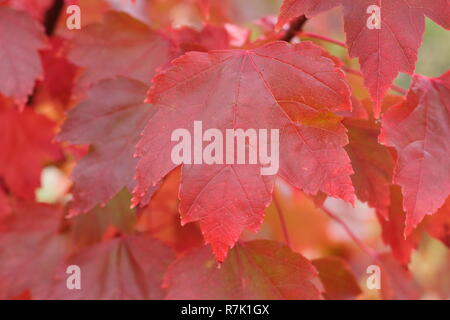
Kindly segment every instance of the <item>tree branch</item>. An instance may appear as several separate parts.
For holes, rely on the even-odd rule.
[[[291,22],[289,28],[286,32],[280,39],[281,40],[289,42],[301,31],[303,27],[307,20],[306,16],[302,15]]]
[[[44,23],[45,29],[47,36],[51,36],[54,32],[56,28],[57,23],[63,9],[64,5],[64,0],[54,0],[53,4],[52,5],[47,11],[45,15]]]

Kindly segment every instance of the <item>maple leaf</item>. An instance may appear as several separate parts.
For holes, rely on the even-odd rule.
[[[152,30],[148,26],[125,13],[111,11],[106,13],[102,22],[89,25],[85,27],[75,36],[70,45],[68,56],[69,60],[78,66],[85,68],[85,72],[80,76],[79,83],[80,87],[87,87],[100,80],[120,76],[124,76],[147,83],[152,79],[157,68],[161,67],[172,59],[176,53],[176,49],[171,41],[160,33]]]
[[[403,207],[407,213],[405,235],[409,235],[412,231],[425,216],[435,213],[444,203],[450,193],[450,130],[450,71],[440,77],[431,79],[421,76],[415,76],[412,85],[405,102],[392,108],[384,115],[380,141],[386,145],[394,147],[397,151],[397,161],[395,169],[393,182],[400,185],[404,196]]]
[[[62,153],[58,145],[52,143],[53,135],[55,124],[50,120],[44,116],[37,114],[32,108],[26,108],[23,112],[19,112],[7,100],[0,98],[0,175],[11,192],[17,196],[28,199],[34,199],[35,195],[35,190],[40,184],[40,177],[43,164],[61,159]]]
[[[355,1],[345,0],[285,0],[281,9],[278,24],[279,28],[293,18],[303,15],[310,17],[342,4],[344,9],[345,30],[347,37],[347,46],[351,57],[358,57],[365,82],[375,103],[374,108],[374,115],[378,118],[381,108],[381,103],[386,92],[399,72],[414,73],[418,50],[421,45],[422,37],[425,27],[425,16],[427,16],[445,28],[450,29],[450,2],[446,0],[436,0],[432,1],[424,0],[399,1],[363,0]],[[376,5],[380,8],[381,16],[381,24],[379,29],[369,29],[366,24],[370,16],[367,12],[370,5]]]
[[[227,49],[230,47],[230,37],[225,27],[220,27],[207,24],[201,31],[198,31],[189,27],[185,27],[178,29],[174,29],[170,30],[170,35],[174,40],[177,45],[183,52],[194,51],[205,51]]]
[[[325,293],[323,294],[325,298],[334,300],[339,299],[349,299],[357,296],[362,292],[353,274],[350,270],[345,260],[337,257],[325,257],[318,259],[312,260],[312,263],[319,273],[319,277],[325,288]]]
[[[107,300],[134,299],[138,300],[159,299],[163,298],[163,291],[161,287],[163,276],[169,264],[174,258],[173,252],[167,247],[147,235],[139,235],[137,236],[125,236],[92,246],[87,247],[66,259],[61,268],[55,272],[53,282],[40,290],[37,294],[36,299],[93,300]],[[80,290],[67,290],[66,282],[67,278],[66,269],[70,265],[79,266],[82,271],[82,284]]]
[[[388,149],[378,143],[378,138],[380,130],[380,126],[369,120],[353,119],[345,119],[344,124],[348,130],[349,142],[346,148],[352,163],[355,173],[352,177],[352,182],[355,187],[356,195],[361,201],[366,202],[372,207],[377,209],[377,213],[386,218],[387,218],[390,201],[390,194],[389,189],[392,179],[392,175],[394,167],[394,160]]]
[[[239,243],[230,253],[226,261],[219,267],[207,248],[203,247],[192,251],[171,265],[164,281],[164,285],[168,290],[166,299],[180,300],[191,299],[206,299],[221,300],[225,299],[242,300],[272,300],[297,299],[301,300],[320,299],[321,297],[319,292],[312,282],[317,276],[317,272],[311,263],[301,255],[293,252],[287,247],[274,241],[264,240]]]
[[[430,235],[435,238],[443,242],[446,246],[450,248],[450,198],[448,198],[444,205],[434,214],[425,218],[424,220],[425,228]]]
[[[381,298],[388,300],[418,300],[422,290],[416,280],[412,276],[411,272],[396,260],[391,254],[386,253],[379,256],[381,272]]]
[[[222,24],[227,22],[236,23],[241,25],[270,14],[275,14],[277,9],[277,3],[273,1],[249,0],[244,1],[236,0],[153,0],[149,2],[150,10],[150,19],[154,25],[169,25],[175,22],[186,24],[186,20],[192,23],[192,19],[197,25],[206,21],[217,24]]]
[[[67,106],[72,94],[77,68],[71,63],[67,59],[63,54],[63,49],[66,43],[65,39],[58,37],[53,37],[50,41],[50,48],[42,51],[41,52],[42,63],[44,68],[44,77],[42,83],[51,98],[59,102],[64,106]]]
[[[58,230],[62,217],[62,210],[58,207],[33,203],[25,201],[16,201],[12,207],[12,212],[2,224],[3,229],[0,233],[0,299],[10,299],[21,294],[26,291],[30,291],[32,296],[45,284],[50,282],[57,267],[64,257],[66,242],[63,236],[58,234]]]
[[[11,8],[18,10],[26,11],[30,15],[34,18],[40,21],[44,19],[45,14],[51,5],[53,1],[51,0],[5,0],[6,4]]]
[[[419,234],[415,232],[405,238],[404,235],[405,221],[406,215],[402,207],[402,202],[403,198],[399,186],[391,186],[390,195],[390,206],[387,216],[382,216],[377,211],[379,221],[382,228],[382,235],[384,242],[390,246],[392,250],[393,257],[403,265],[408,265],[412,251],[417,247],[420,239]]]
[[[0,190],[0,225],[2,219],[10,214],[10,208],[9,201],[7,196],[2,189],[1,187]],[[1,226],[0,229],[1,231]]]
[[[131,194],[125,189],[124,189],[104,206],[97,206],[87,213],[73,218],[71,229],[71,240],[77,246],[90,245],[99,242],[104,238],[108,231],[115,234],[120,231],[123,234],[132,234],[137,221],[136,212],[130,208],[130,204]]]
[[[38,50],[44,48],[46,44],[42,26],[35,21],[25,13],[5,7],[0,7],[0,71],[0,93],[5,96],[13,98],[19,106],[24,106],[28,96],[32,93],[36,79],[42,78],[43,70]]]
[[[159,240],[173,248],[178,252],[183,252],[189,249],[198,247],[203,244],[203,239],[198,225],[194,224],[180,225],[180,217],[178,208],[179,202],[178,197],[181,175],[181,170],[175,168],[165,179],[153,196],[149,205],[141,209],[138,208],[139,220],[137,230],[145,231],[152,235],[154,238]]]
[[[90,89],[86,99],[70,111],[58,137],[62,141],[66,141],[72,144],[91,144],[91,151],[79,161],[72,174],[75,184],[73,192],[74,198],[70,212],[72,216],[87,212],[98,204],[105,204],[117,194],[122,188],[127,187],[131,192],[135,185],[133,178],[137,160],[133,157],[135,145],[138,141],[142,130],[153,113],[151,105],[144,103],[147,87],[139,81],[119,77],[115,79],[101,81]],[[147,193],[146,199],[148,203],[154,188]]]
[[[170,141],[172,132],[179,128],[186,128],[192,132],[193,122],[199,120],[205,122],[205,127],[224,129],[274,128],[280,130],[280,176],[294,186],[312,194],[322,191],[350,202],[355,198],[349,174],[353,173],[349,159],[343,148],[348,141],[339,117],[331,112],[350,109],[350,93],[343,74],[330,59],[324,57],[320,48],[308,42],[292,45],[285,42],[275,42],[253,50],[235,50],[213,51],[209,53],[189,53],[175,60],[172,67],[155,78],[155,84],[149,94],[157,112],[150,120],[137,147],[136,155],[140,158],[137,168],[137,187],[134,192],[133,204],[137,205],[149,188],[153,187],[168,173],[177,166],[171,161],[171,151],[175,143]],[[264,176],[260,174],[261,165],[205,165],[185,165],[183,169],[180,196],[180,208],[183,224],[199,220],[206,243],[210,243],[219,261],[223,261],[229,247],[233,246],[244,229],[257,230],[263,219],[264,210],[270,202],[273,188],[274,176]]]

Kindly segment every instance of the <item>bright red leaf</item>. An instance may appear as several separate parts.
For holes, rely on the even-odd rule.
[[[263,240],[239,243],[230,253],[226,261],[219,266],[207,248],[196,249],[180,259],[171,266],[165,278],[164,285],[168,290],[167,299],[221,299],[254,300],[261,299],[266,300],[283,299],[296,300],[320,299],[320,293],[312,282],[317,276],[317,272],[311,263],[301,255],[293,252],[285,246],[273,241]]]
[[[358,296],[361,292],[357,281],[346,262],[340,258],[334,257],[326,257],[313,260],[312,263],[319,273],[319,277],[325,289],[324,296],[327,299],[337,300],[350,299]]]
[[[415,76],[411,89],[405,102],[390,109],[383,118],[383,125],[380,137],[381,142],[396,149],[398,156],[393,182],[401,186],[404,197],[403,206],[407,213],[405,234],[409,235],[412,231],[425,216],[435,213],[444,203],[450,193],[450,72],[438,78],[431,79],[421,76]]]
[[[71,97],[77,69],[74,65],[67,60],[63,53],[64,47],[66,43],[65,39],[58,37],[53,37],[50,41],[50,48],[41,52],[42,61],[44,69],[43,87],[47,90],[50,97],[60,103],[65,107],[68,103]]]
[[[383,216],[378,213],[378,218],[382,228],[382,236],[385,243],[391,247],[393,256],[396,259],[403,265],[408,265],[412,251],[416,248],[420,240],[419,235],[415,233],[415,232],[405,238],[404,234],[406,215],[402,207],[402,202],[403,198],[399,186],[391,186],[390,195],[390,204],[388,214],[387,216]]]
[[[17,111],[10,103],[0,97],[0,175],[11,192],[17,196],[29,199],[34,199],[35,193],[35,189],[39,187],[42,167],[45,163],[58,160],[63,156],[58,145],[52,143],[54,132],[55,124],[50,120],[44,116],[37,114],[32,108],[27,108],[22,112]]]
[[[382,216],[387,218],[390,201],[390,197],[389,188],[392,180],[392,176],[394,165],[394,160],[388,149],[378,143],[378,138],[380,127],[371,120],[351,119],[347,119],[343,122],[348,130],[349,144],[346,149],[350,157],[355,174],[351,177],[359,200],[369,203],[371,207],[376,208],[378,213]]]
[[[58,138],[63,141],[67,141],[72,144],[91,144],[91,150],[88,155],[81,159],[72,174],[75,184],[73,192],[74,198],[71,215],[75,215],[87,212],[98,204],[105,204],[117,194],[122,188],[127,187],[131,192],[135,185],[133,178],[137,160],[133,157],[135,145],[138,141],[142,130],[153,113],[151,105],[144,103],[147,87],[139,81],[119,77],[113,80],[103,80],[91,88],[86,99],[69,112]],[[153,190],[149,190],[146,197],[148,203]]]
[[[163,276],[169,264],[174,258],[171,250],[149,236],[142,235],[140,236],[128,236],[115,239],[103,243],[88,247],[68,258],[55,274],[54,281],[51,286],[41,289],[37,297],[39,299],[90,300],[109,300],[132,299],[136,300],[163,299],[163,291],[161,287]],[[66,267],[70,265],[75,265],[80,267],[82,274],[82,284],[80,290],[68,290],[66,284]]]
[[[87,87],[100,80],[120,76],[125,76],[149,84],[157,68],[161,67],[175,56],[176,50],[169,39],[156,31],[151,30],[148,26],[125,13],[111,11],[106,14],[102,22],[87,26],[74,37],[68,56],[70,61],[79,66],[85,68],[85,72],[81,75],[79,86]]]
[[[177,166],[171,161],[171,151],[175,143],[171,141],[172,132],[179,128],[187,128],[192,132],[194,121],[204,121],[204,128],[235,129],[280,129],[280,168],[279,175],[295,186],[310,194],[322,191],[350,202],[354,200],[353,187],[349,176],[352,172],[349,159],[343,148],[347,141],[344,127],[340,123],[340,118],[330,112],[350,109],[349,89],[342,73],[331,60],[323,56],[321,49],[310,43],[292,45],[282,42],[274,42],[258,49],[248,51],[238,50],[215,51],[208,53],[189,53],[174,61],[170,69],[156,77],[154,86],[150,92],[150,98],[155,104],[156,113],[149,122],[137,147],[137,154],[140,158],[137,169],[138,186],[135,191],[134,203],[138,204],[146,192]],[[261,165],[203,165],[183,165],[182,183],[180,192],[182,223],[199,221],[207,243],[210,243],[219,261],[223,261],[229,248],[233,246],[244,229],[257,230],[263,219],[264,209],[270,204],[274,177],[260,175]]]
[[[426,217],[424,221],[425,227],[428,233],[435,238],[436,238],[443,242],[446,246],[450,248],[450,198],[448,198],[444,205],[434,214],[432,216]]]
[[[43,69],[38,50],[45,48],[45,37],[42,26],[25,13],[5,7],[0,7],[0,93],[5,96],[13,98],[20,106],[24,105],[28,97],[33,91],[35,81],[43,76]]]
[[[293,18],[303,15],[310,17],[339,5],[343,5],[347,47],[351,57],[358,57],[365,80],[365,84],[369,89],[374,102],[374,114],[377,118],[381,110],[381,104],[386,92],[399,72],[414,73],[418,50],[421,45],[422,37],[425,27],[425,16],[427,16],[445,28],[450,29],[450,2],[446,0],[417,0],[403,1],[361,0],[356,1],[346,0],[285,0],[281,10],[278,24],[279,28]],[[370,5],[376,5],[380,8],[381,18],[380,28],[369,29],[367,25],[371,16],[367,11]]]
[[[64,257],[66,242],[63,236],[59,235],[58,231],[62,217],[61,208],[25,202],[14,204],[13,212],[5,221],[1,222],[0,231],[0,299],[11,299],[29,290],[32,296],[48,283],[52,281],[53,273]]]

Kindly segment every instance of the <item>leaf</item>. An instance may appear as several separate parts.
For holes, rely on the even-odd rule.
[[[341,0],[329,0],[325,1],[319,0],[284,0],[280,12],[277,25],[278,28],[289,22],[291,20],[295,18],[305,14],[307,17],[311,17],[340,5]]]
[[[44,116],[37,114],[32,108],[27,108],[22,112],[18,112],[7,100],[3,100],[0,96],[0,175],[4,180],[5,184],[14,195],[28,199],[34,199],[35,195],[35,190],[40,184],[40,178],[42,167],[46,162],[59,160],[63,155],[58,145],[52,143],[53,135],[55,124],[50,120]]]
[[[405,222],[406,215],[402,208],[402,202],[403,198],[399,186],[391,186],[390,195],[390,205],[387,217],[385,217],[378,214],[378,218],[382,228],[382,235],[384,242],[390,246],[392,250],[393,257],[403,265],[408,265],[412,251],[417,247],[420,239],[418,234],[414,233],[405,238],[404,236]]]
[[[200,31],[198,31],[189,27],[185,27],[171,30],[171,36],[183,52],[194,51],[202,51],[206,52],[212,50],[228,49],[230,46],[230,38],[227,31],[224,27],[213,26],[208,24]]]
[[[101,241],[104,237],[109,228],[113,228],[125,234],[132,234],[137,221],[135,210],[130,209],[130,203],[131,195],[124,189],[103,207],[97,206],[86,214],[78,216],[73,219],[73,224],[71,230],[72,241],[78,246],[81,245],[90,245]]]
[[[10,7],[17,10],[21,10],[25,11],[29,14],[34,18],[40,21],[44,19],[45,14],[51,5],[53,1],[51,0],[6,0],[9,6]]]
[[[284,42],[275,42],[253,50],[228,50],[205,53],[189,53],[174,61],[172,67],[155,78],[155,84],[148,95],[155,106],[156,114],[150,120],[137,147],[136,155],[140,158],[137,168],[137,187],[134,192],[133,204],[138,204],[146,192],[177,166],[171,161],[171,151],[175,143],[171,141],[172,132],[180,127],[192,131],[194,121],[203,121],[203,128],[217,128],[224,134],[226,129],[280,129],[280,177],[311,195],[321,191],[350,202],[354,200],[354,191],[349,176],[353,171],[343,147],[348,141],[340,119],[330,112],[350,109],[349,90],[342,73],[329,58],[323,57],[321,49],[310,43],[291,45]],[[180,208],[183,224],[199,220],[206,242],[210,243],[218,260],[223,261],[229,248],[236,242],[244,229],[257,230],[263,219],[264,209],[270,204],[275,176],[260,175],[261,165],[219,165],[184,165],[182,169],[182,182],[180,190]]]
[[[445,28],[450,30],[450,3],[446,0],[381,1],[365,0],[354,1],[340,0],[285,0],[281,10],[278,24],[279,28],[293,18],[304,14],[310,17],[339,5],[343,4],[344,12],[345,30],[347,37],[347,46],[351,57],[358,57],[365,82],[375,103],[374,114],[377,119],[381,110],[381,103],[386,92],[399,72],[414,74],[415,66],[417,59],[417,51],[421,45],[422,37],[425,27],[425,16],[427,16]],[[368,29],[367,22],[370,16],[366,10],[372,5],[379,5],[381,14],[381,24],[380,29]]]
[[[140,134],[150,117],[154,112],[150,104],[144,103],[147,88],[144,84],[138,81],[120,77],[113,80],[103,80],[91,88],[86,99],[69,112],[58,139],[73,144],[91,144],[91,152],[80,161],[72,173],[72,177],[75,183],[73,192],[74,196],[70,213],[73,216],[89,211],[98,204],[105,204],[117,194],[124,186],[133,191],[135,183],[133,179],[137,159],[133,157],[135,145],[138,141]],[[148,202],[154,189],[147,193]]]
[[[424,221],[425,227],[428,233],[433,237],[443,242],[446,246],[450,248],[450,198],[448,198],[444,205],[434,214],[425,218]]]
[[[7,227],[0,234],[0,299],[11,299],[29,290],[32,296],[44,285],[52,280],[53,273],[64,257],[66,242],[63,236],[58,234],[58,230],[62,217],[62,210],[57,207],[21,201],[15,204],[5,223]]]
[[[166,299],[178,300],[201,299],[214,300],[283,300],[287,299],[292,300],[297,299],[301,300],[320,299],[320,293],[311,282],[317,277],[317,273],[312,264],[300,254],[292,252],[289,248],[276,242],[267,240],[258,240],[238,244],[230,253],[226,261],[219,267],[207,248],[200,248],[181,258],[172,265],[165,277],[164,285],[169,290]]]
[[[244,1],[236,0],[153,0],[149,2],[150,19],[154,25],[169,25],[180,20],[186,24],[185,20],[197,26],[205,21],[217,24],[222,24],[226,22],[230,22],[242,25],[253,21],[264,16],[276,13],[278,1],[256,0],[248,0]]]
[[[424,217],[437,211],[444,203],[450,193],[450,131],[450,72],[438,78],[431,79],[421,76],[415,76],[409,93],[406,102],[391,108],[384,116],[380,140],[385,145],[394,147],[397,151],[397,161],[395,169],[393,182],[401,186],[404,197],[403,206],[407,214],[405,235],[409,235],[412,231]]]
[[[379,266],[381,269],[381,298],[388,300],[417,300],[420,298],[422,290],[412,275],[411,272],[402,265],[391,255],[387,253],[379,256],[380,262],[383,263]]]
[[[355,277],[344,260],[337,257],[326,257],[313,260],[312,263],[319,273],[319,277],[325,288],[325,293],[323,294],[326,299],[337,300],[351,299],[361,294],[361,290]]]
[[[0,190],[0,225],[2,219],[10,214],[10,208],[9,201],[7,196],[2,189],[1,187]],[[0,229],[1,231],[1,226]]]
[[[65,106],[67,105],[71,97],[75,79],[77,68],[71,63],[67,59],[63,54],[63,49],[66,44],[66,40],[59,37],[53,37],[50,41],[51,47],[41,52],[42,63],[44,68],[44,78],[42,82],[43,86],[47,90],[50,97]]]
[[[366,202],[372,207],[377,209],[377,213],[386,218],[387,218],[390,201],[390,193],[389,188],[391,183],[394,166],[394,160],[388,149],[378,143],[378,137],[381,127],[370,120],[345,119],[344,124],[348,130],[349,142],[346,148],[352,163],[355,173],[352,177],[352,181],[358,197],[361,201]]]
[[[153,196],[149,205],[142,209],[138,210],[139,216],[138,230],[147,232],[157,239],[175,249],[177,253],[183,252],[189,249],[198,247],[203,245],[203,239],[198,225],[194,224],[180,225],[180,216],[178,208],[179,202],[178,197],[181,175],[181,170],[176,169],[168,175]]]
[[[50,287],[41,290],[37,297],[39,299],[90,300],[128,300],[132,299],[147,300],[161,299],[163,295],[161,284],[165,270],[174,257],[170,249],[148,236],[143,235],[122,237],[93,246],[88,247],[68,258],[62,267],[55,274],[54,281]],[[68,265],[80,266],[81,274],[81,290],[68,290],[66,286],[67,275],[65,271]]]
[[[6,7],[0,7],[0,71],[0,93],[11,98],[20,106],[24,105],[28,97],[33,91],[35,81],[43,76],[43,70],[38,50],[44,48],[45,44],[45,37],[42,26],[26,14]]]
[[[87,87],[103,79],[112,78],[123,76],[149,84],[157,68],[162,67],[174,57],[175,50],[171,41],[161,34],[152,30],[146,25],[125,13],[112,11],[105,14],[104,20],[100,23],[92,24],[85,27],[72,40],[68,56],[69,60],[78,66],[86,69],[79,80],[79,84],[82,88]]]

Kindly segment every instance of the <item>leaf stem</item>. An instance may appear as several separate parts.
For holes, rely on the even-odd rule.
[[[347,45],[345,43],[319,34],[311,33],[301,31],[297,33],[300,34],[298,35],[308,38],[312,38],[321,40],[329,42],[335,44],[344,48],[347,48]],[[393,84],[392,83],[391,88],[392,90],[403,95],[407,95],[407,90]],[[350,68],[343,65],[342,69],[348,73],[353,74],[359,76],[363,76],[361,72]]]
[[[288,247],[292,249],[292,244],[289,235],[286,222],[284,216],[284,214],[279,201],[278,196],[276,191],[274,191],[273,194],[273,199],[279,218],[282,231],[284,235],[285,241],[288,246]]]
[[[313,33],[300,32],[299,35],[308,38],[312,38],[321,40],[329,42],[335,44],[344,48],[348,48],[347,47],[345,43],[328,37],[321,35]]]
[[[375,261],[382,265],[383,265],[383,263],[378,257],[378,256],[374,250],[363,242],[363,241],[356,236],[348,225],[339,217],[333,213],[329,210],[322,206],[322,208],[321,208],[327,215],[341,226],[349,236],[358,246],[364,252]]]

